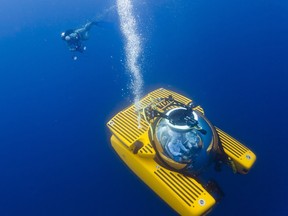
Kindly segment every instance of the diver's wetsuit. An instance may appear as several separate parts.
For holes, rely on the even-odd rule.
[[[70,51],[76,51],[83,52],[84,50],[83,44],[81,43],[81,39],[79,33],[77,33],[73,30],[68,30],[64,33],[66,33],[66,37],[65,35],[64,40],[66,41]]]
[[[87,47],[83,46],[82,41],[88,40],[89,38],[89,32],[92,26],[98,24],[98,22],[87,22],[84,27],[77,29],[74,30],[72,29],[66,31],[61,34],[62,39],[66,41],[70,51],[77,51],[82,53],[86,48]]]

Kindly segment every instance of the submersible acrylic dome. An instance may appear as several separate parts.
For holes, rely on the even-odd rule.
[[[198,123],[197,127],[192,127],[188,125],[185,119],[186,108],[179,107],[171,110],[166,113],[169,117],[169,119],[176,119],[172,122],[164,118],[160,119],[156,126],[155,133],[156,138],[155,141],[156,148],[161,158],[171,167],[178,170],[182,169],[187,171],[193,174],[199,174],[212,162],[213,158],[213,154],[211,150],[213,147],[215,141],[216,141],[213,135],[213,129],[209,124],[205,117],[200,114],[193,111],[194,118]]]

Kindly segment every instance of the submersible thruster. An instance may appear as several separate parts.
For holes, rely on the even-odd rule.
[[[112,134],[111,139],[112,146],[116,152],[134,173],[160,197],[180,215],[205,215],[209,213],[221,195],[222,191],[212,181],[204,184],[198,177],[205,173],[212,164],[228,164],[234,173],[247,174],[256,160],[256,155],[248,148],[222,130],[215,126],[207,119],[201,106],[195,105],[191,99],[172,91],[161,88],[150,93],[141,99],[138,109],[133,105],[116,114],[107,124]]]

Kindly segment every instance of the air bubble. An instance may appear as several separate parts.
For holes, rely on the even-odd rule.
[[[140,67],[138,61],[141,51],[141,40],[139,35],[137,31],[137,23],[134,16],[133,11],[133,5],[131,4],[131,0],[117,0],[117,6],[118,12],[120,19],[121,30],[126,42],[125,46],[126,60],[126,64],[129,71],[131,75],[131,81],[130,86],[132,90],[132,93],[134,97],[134,103],[136,111],[140,109],[140,100],[142,93],[143,84],[143,80]],[[140,116],[138,116],[138,126],[140,126]]]

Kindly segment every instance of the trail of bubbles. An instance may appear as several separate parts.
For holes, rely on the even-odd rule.
[[[139,101],[142,94],[143,82],[141,71],[138,61],[141,51],[141,41],[138,33],[137,32],[137,23],[133,14],[133,5],[131,4],[131,0],[117,0],[117,10],[119,15],[121,28],[122,33],[125,38],[125,42],[126,62],[127,67],[132,76],[131,85],[132,92],[134,97],[134,103],[137,111],[140,109],[140,105]],[[138,126],[140,126],[140,115],[138,115]]]

